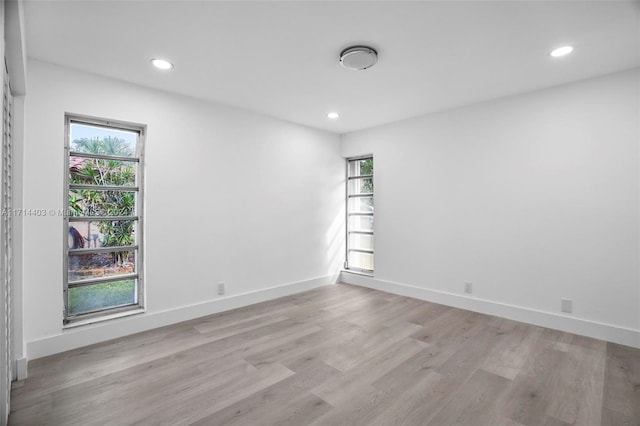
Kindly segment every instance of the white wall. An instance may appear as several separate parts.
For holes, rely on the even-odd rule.
[[[417,118],[343,136],[342,151],[345,157],[373,152],[375,164],[375,281],[400,284],[414,289],[413,295],[447,294],[462,295],[464,281],[474,282],[470,298],[553,315],[560,313],[560,298],[573,299],[573,315],[557,316],[550,324],[563,329],[573,318],[630,330],[640,337],[639,214],[640,71],[636,70]],[[481,303],[465,299],[464,306],[479,310]]]
[[[24,222],[24,266],[25,337],[28,343],[28,357],[32,358],[178,320],[252,302],[283,293],[278,291],[228,302],[230,298],[293,283],[285,292],[290,292],[325,283],[341,267],[344,207],[344,165],[341,159],[338,136],[227,107],[151,90],[31,60],[28,67],[27,125],[25,155],[24,208],[53,209],[63,208],[64,140],[64,112],[147,124],[145,234],[147,314],[78,329],[62,330],[63,226],[62,217],[25,217]],[[219,280],[227,283],[227,302],[218,305],[203,303],[218,298],[215,285]]]

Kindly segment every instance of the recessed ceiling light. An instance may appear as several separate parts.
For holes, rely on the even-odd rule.
[[[573,47],[571,46],[565,46],[555,49],[549,54],[553,57],[561,57],[567,55],[573,51]]]
[[[174,66],[172,63],[164,59],[161,59],[155,58],[151,60],[152,65],[153,65],[157,68],[163,70],[168,70],[173,68]]]
[[[339,114],[336,112],[329,112],[327,115],[328,118],[334,120],[339,118]]]

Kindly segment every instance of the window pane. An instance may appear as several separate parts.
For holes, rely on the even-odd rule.
[[[354,198],[349,198],[349,204],[348,208],[350,213],[373,213],[374,211],[373,201],[373,197],[356,197]]]
[[[353,249],[370,250],[374,250],[373,239],[373,235],[369,234],[349,234],[349,248]]]
[[[348,185],[348,194],[356,194],[373,193],[373,178],[364,178],[362,179],[355,179],[349,180]]]
[[[69,163],[69,182],[73,184],[113,185],[136,186],[136,173],[137,163],[128,161],[113,160],[86,158],[74,156],[70,156]]]
[[[372,254],[356,252],[349,252],[349,258],[348,260],[349,268],[355,268],[359,269],[372,270],[374,269],[373,256]]]
[[[368,158],[370,159],[356,160],[349,161],[349,171],[348,169],[349,176],[353,176],[372,175],[373,173],[373,158]]]
[[[132,191],[121,191],[82,190],[70,189],[68,199],[69,216],[135,216],[136,192]]]
[[[137,133],[132,131],[128,131],[76,123],[71,123],[70,147],[71,151],[87,153],[128,157],[135,157],[137,154]]]
[[[373,216],[349,216],[349,230],[373,230]]]
[[[136,284],[136,280],[127,280],[105,283],[68,289],[68,306],[69,314],[72,315],[137,303]]]
[[[82,222],[73,222],[69,224],[68,247],[71,249],[94,248],[136,245],[135,233],[137,222],[133,221],[84,221]]]
[[[135,272],[135,255],[134,250],[127,252],[99,253],[77,254],[70,254],[68,261],[68,280],[73,281],[114,276],[131,273]]]

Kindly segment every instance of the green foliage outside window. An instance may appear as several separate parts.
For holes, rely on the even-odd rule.
[[[135,193],[130,191],[81,189],[70,190],[68,199],[71,216],[131,216],[135,214]],[[136,163],[112,159],[102,159],[82,158],[81,164],[70,168],[70,183],[101,186],[134,186],[136,181]],[[117,156],[118,157],[134,157],[135,154],[129,144],[124,140],[113,137],[87,139],[83,138],[72,141],[71,150],[77,152]],[[134,245],[134,222],[130,221],[112,220],[114,221],[101,221],[99,226],[100,232],[103,236],[102,246],[107,247]],[[114,263],[121,264],[130,252],[117,252],[113,254]]]
[[[371,158],[361,161],[360,162],[360,175],[373,175],[373,159]],[[363,192],[373,192],[373,180],[366,180],[362,182],[362,186]]]

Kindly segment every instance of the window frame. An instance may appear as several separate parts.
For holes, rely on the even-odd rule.
[[[375,211],[370,214],[360,212],[350,213],[350,200],[354,198],[365,197],[371,197],[375,206],[375,184],[371,193],[361,194],[350,194],[350,181],[358,179],[370,179],[374,182],[375,168],[373,173],[369,175],[354,176],[350,176],[350,165],[352,162],[366,160],[374,160],[373,154],[369,154],[359,156],[346,158],[345,189],[345,252],[344,269],[347,271],[360,273],[373,276],[375,269],[375,245],[373,250],[355,249],[350,247],[351,234],[371,235],[375,243],[375,228],[373,224],[371,231],[366,231],[359,230],[355,231],[350,229],[350,216],[368,216],[372,218],[372,222],[375,215]],[[350,252],[357,252],[371,254],[374,260],[374,269],[367,269],[355,267],[349,265],[349,256]]]
[[[63,320],[63,327],[68,328],[145,312],[144,255],[144,156],[146,125],[129,122],[76,114],[65,113],[65,143],[64,147],[65,157],[63,207]],[[71,186],[69,177],[70,161],[71,156],[76,157],[107,159],[113,159],[137,163],[135,186],[124,186],[111,189],[130,191],[136,192],[135,199],[134,216],[125,216],[135,222],[135,240],[130,250],[134,252],[135,260],[135,271],[129,274],[115,275],[85,280],[80,284],[69,280],[69,254],[122,251],[107,248],[81,249],[73,249],[69,247],[69,227],[72,222],[80,221],[75,217],[70,220],[69,193]],[[85,153],[71,152],[71,127],[73,123],[89,126],[137,133],[136,150],[136,157],[123,157]],[[78,314],[69,315],[69,288],[76,288],[104,283],[115,282],[124,279],[135,279],[136,303],[128,305],[106,308]],[[82,216],[79,218],[90,218],[94,221],[99,218],[118,219],[126,218],[122,216]],[[82,186],[73,184],[77,187]]]

